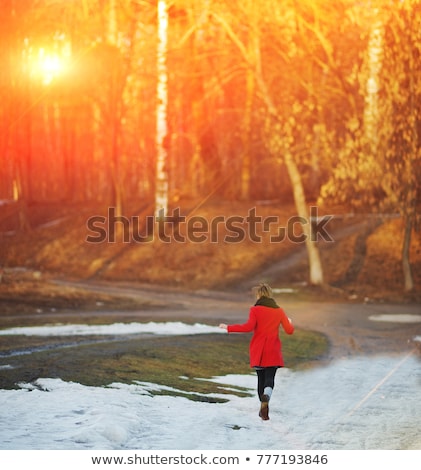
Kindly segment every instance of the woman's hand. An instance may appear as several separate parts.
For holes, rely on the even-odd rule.
[[[219,328],[227,330],[227,328],[228,328],[226,324],[222,323],[220,323],[219,326]]]

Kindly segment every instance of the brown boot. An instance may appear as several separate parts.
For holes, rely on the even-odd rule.
[[[262,395],[261,401],[261,405],[259,413],[259,418],[260,416],[262,420],[269,420],[269,397],[266,395]]]

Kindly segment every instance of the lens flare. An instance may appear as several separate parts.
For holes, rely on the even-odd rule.
[[[41,48],[39,53],[38,64],[38,71],[41,77],[43,84],[47,85],[51,84],[54,79],[63,73],[65,67],[63,60],[60,56],[56,54],[46,53],[44,49]]]

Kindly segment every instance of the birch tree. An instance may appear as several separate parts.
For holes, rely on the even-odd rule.
[[[421,137],[419,131],[421,124],[421,13],[419,0],[393,1],[393,8],[383,8],[382,2],[376,2],[375,7],[368,11],[367,21],[361,21],[362,30],[366,29],[367,39],[364,66],[357,74],[364,108],[360,113],[357,107],[347,122],[347,134],[339,153],[338,163],[332,172],[331,178],[322,189],[322,197],[346,204],[357,210],[368,212],[398,212],[404,220],[402,254],[403,285],[406,291],[412,290],[414,285],[409,258],[411,237],[417,222],[416,210],[419,203],[419,192],[421,149]]]
[[[368,74],[365,92],[365,99],[363,125],[366,139],[373,153],[375,153],[377,148],[378,142],[379,106],[378,102],[379,88],[379,76],[382,68],[383,48],[383,35],[384,25],[378,9],[376,7],[373,11],[373,20],[370,31],[367,54],[368,58],[367,62]]]
[[[168,207],[168,179],[167,156],[167,135],[168,131],[167,126],[168,88],[168,76],[166,58],[167,58],[168,26],[168,13],[166,0],[158,0],[157,12],[158,30],[157,59],[157,88],[156,92],[157,96],[156,119],[156,176],[155,199],[155,214],[157,218],[167,214]]]

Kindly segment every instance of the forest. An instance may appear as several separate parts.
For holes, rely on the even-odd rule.
[[[164,213],[186,199],[203,201],[213,195],[228,203],[239,201],[273,201],[292,202],[299,217],[309,218],[308,205],[327,203],[353,213],[398,215],[402,220],[402,262],[405,290],[414,288],[409,255],[414,237],[419,237],[421,162],[421,4],[420,0],[86,0],[3,0],[0,12],[0,57],[0,208],[4,217],[17,213],[14,230],[25,233],[31,230],[30,211],[36,204],[53,202],[65,206],[96,203],[115,208],[116,214],[131,216],[134,207]],[[310,279],[313,284],[322,284],[316,245],[309,238]]]

